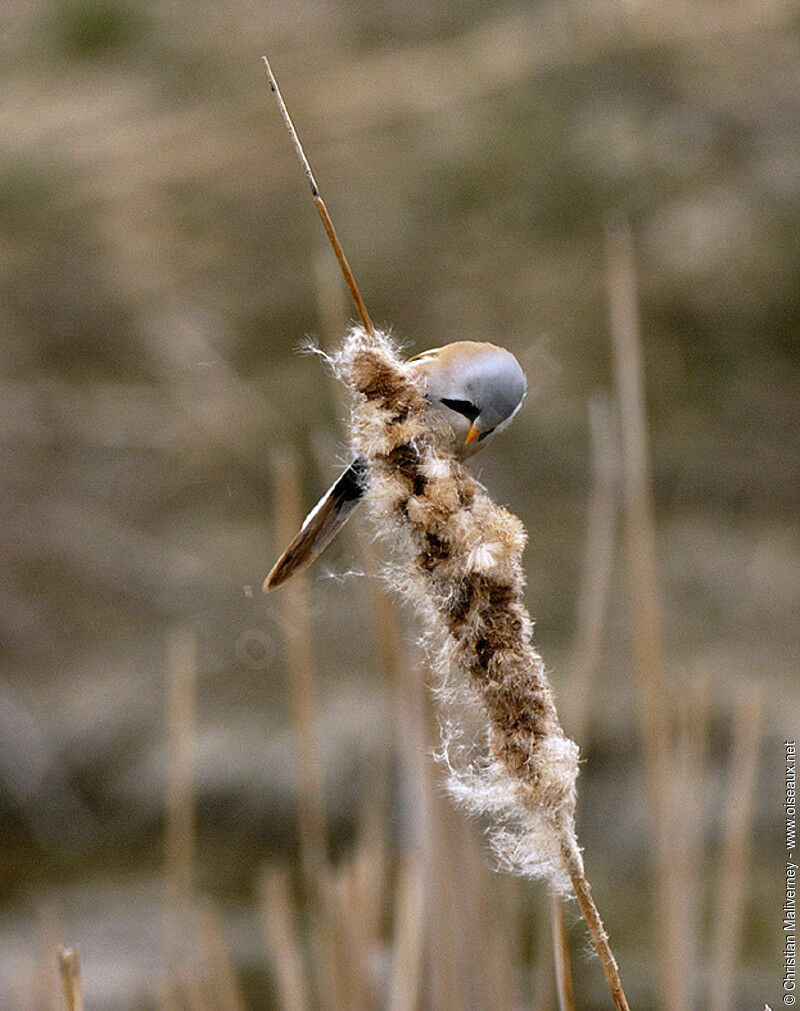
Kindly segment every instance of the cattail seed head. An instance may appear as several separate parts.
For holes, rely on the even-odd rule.
[[[443,698],[460,686],[483,713],[488,728],[481,752],[463,762],[458,732],[450,724],[445,728],[442,755],[449,769],[451,794],[468,808],[491,817],[493,847],[502,865],[526,875],[547,877],[556,887],[568,887],[561,857],[564,833],[573,838],[579,749],[562,732],[542,661],[531,642],[532,622],[523,602],[524,576],[521,559],[527,536],[518,518],[493,502],[482,486],[446,448],[452,443],[444,423],[430,408],[388,336],[378,331],[373,337],[355,325],[334,360],[335,370],[358,397],[349,424],[354,449],[368,463],[369,475],[365,498],[377,531],[391,547],[390,582],[423,619],[427,652],[440,678]]]

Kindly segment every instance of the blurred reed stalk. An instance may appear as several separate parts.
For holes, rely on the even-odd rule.
[[[83,1011],[83,999],[79,952],[79,948],[69,948],[61,946],[57,949],[57,958],[62,987],[63,996],[67,1011]]]
[[[374,548],[365,536],[359,536],[359,545],[367,577],[366,583],[367,597],[375,634],[375,643],[386,677],[395,730],[394,748],[398,763],[400,794],[400,853],[394,893],[394,950],[389,991],[389,1006],[397,1011],[416,1008],[423,982],[426,943],[444,948],[431,961],[444,965],[451,964],[450,932],[443,923],[437,931],[430,920],[435,914],[430,901],[438,878],[455,885],[447,876],[449,861],[436,862],[434,838],[440,830],[436,817],[433,779],[436,775],[431,759],[433,742],[426,729],[432,716],[432,700],[426,695],[423,668],[412,660],[410,649],[404,641],[396,609],[380,582]]]
[[[750,849],[762,728],[762,691],[755,684],[742,693],[738,701],[730,757],[730,777],[725,807],[726,817],[724,826],[716,896],[712,921],[714,926],[707,996],[710,1011],[727,1011],[736,1005],[737,955],[740,947],[748,879]]]
[[[167,753],[167,780],[165,846],[165,875],[167,910],[167,945],[184,930],[188,922],[193,887],[195,831],[193,767],[194,759],[195,703],[197,668],[197,647],[194,632],[184,629],[174,631],[168,642],[166,718]]]
[[[388,1003],[388,1011],[414,1011],[418,1007],[422,986],[422,968],[425,934],[425,887],[423,867],[417,853],[410,851],[400,858],[396,879],[394,899],[393,946]]]
[[[476,967],[475,978],[482,997],[481,1005],[489,1011],[505,1011],[520,1004],[519,981],[517,969],[517,948],[519,931],[517,898],[520,882],[507,875],[499,874],[488,864],[482,838],[468,821],[463,819],[464,832],[467,842],[465,849],[469,859],[465,862],[465,872],[470,874],[470,867],[474,867],[475,888],[473,894],[477,914],[470,918],[475,947],[480,953],[481,961]]]
[[[544,932],[540,931],[537,937],[537,941],[533,955],[531,969],[531,1003],[532,1011],[552,1011],[558,999],[557,990],[557,985],[553,968],[554,963],[552,937],[548,938]]]
[[[556,988],[559,1006],[559,1011],[575,1011],[574,998],[569,950],[562,899],[556,892],[551,891],[550,896],[551,919],[555,965]]]
[[[710,685],[707,677],[700,674],[693,677],[680,686],[676,694],[677,730],[675,752],[675,796],[680,798],[681,831],[675,834],[676,886],[680,891],[679,909],[681,917],[680,929],[684,937],[691,968],[687,982],[688,999],[692,1008],[697,1006],[697,972],[700,949],[703,859],[706,836],[706,795],[709,777],[707,747],[710,717]]]
[[[568,687],[561,700],[562,720],[573,738],[582,745],[589,730],[588,723],[595,680],[600,666],[614,559],[614,550],[618,508],[619,467],[619,451],[616,433],[616,413],[610,399],[597,395],[588,404],[588,421],[591,462],[591,479],[585,526],[585,538],[577,605],[577,622],[570,664],[572,671]]]
[[[245,1011],[246,1005],[236,973],[234,956],[225,934],[224,927],[220,913],[210,901],[204,901],[199,906],[197,913],[197,930],[201,963],[209,1000],[200,1007],[208,1006],[222,1008],[226,1011]]]
[[[673,806],[670,716],[673,707],[665,689],[650,468],[648,452],[642,352],[639,331],[633,244],[628,222],[620,218],[606,226],[607,286],[611,339],[620,422],[625,543],[627,559],[636,676],[638,683],[640,728],[655,845],[656,910],[654,920],[658,934],[660,1002],[665,1011],[684,1011],[689,1008],[688,986],[689,970],[686,940],[681,931],[680,889],[677,880],[674,841],[676,811]]]
[[[585,741],[595,679],[600,665],[614,558],[614,547],[618,506],[619,454],[615,432],[615,413],[609,398],[597,396],[589,402],[587,414],[590,439],[591,479],[587,509],[585,537],[577,606],[577,623],[571,661],[572,675],[561,700],[562,718],[574,739],[580,743]],[[550,891],[550,909],[557,994],[561,1011],[574,1008],[574,1001],[569,950],[562,900],[556,892]]]
[[[337,962],[337,1007],[358,1008],[372,1008],[378,1006],[378,996],[371,964],[372,947],[375,939],[367,933],[367,924],[359,901],[361,893],[356,880],[358,853],[335,867],[328,865],[323,882],[323,898],[329,923],[331,924]]]
[[[337,924],[328,861],[325,779],[321,750],[312,626],[307,574],[300,572],[284,585],[277,596],[285,645],[285,658],[293,739],[298,777],[298,840],[300,861],[311,923],[309,931],[318,1002],[325,1006],[340,1006],[348,984],[347,972],[342,967]],[[271,465],[277,540],[281,544],[288,543],[302,524],[301,481],[297,458],[289,449],[282,449],[271,454]]]
[[[307,1011],[311,1006],[310,997],[306,981],[301,944],[296,932],[294,920],[294,901],[291,891],[289,870],[282,866],[269,866],[262,870],[259,886],[259,901],[262,930],[269,959],[272,968],[278,1006],[284,1011]]]
[[[285,585],[277,599],[280,606],[281,626],[285,643],[285,657],[298,779],[298,827],[300,858],[306,884],[312,891],[316,888],[327,861],[327,835],[324,792],[324,776],[319,737],[319,720],[307,578],[301,572]],[[275,452],[271,458],[277,539],[280,544],[288,544],[302,523],[301,486],[297,458],[287,448]]]

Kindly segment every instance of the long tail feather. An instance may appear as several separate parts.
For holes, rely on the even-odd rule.
[[[358,504],[363,494],[364,481],[367,469],[364,459],[357,458],[341,475],[307,516],[300,530],[275,564],[266,579],[263,587],[265,592],[275,588],[303,569],[322,553],[346,522]]]

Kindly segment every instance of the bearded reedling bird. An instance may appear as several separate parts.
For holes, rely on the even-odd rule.
[[[483,448],[489,439],[507,426],[520,408],[526,392],[525,375],[513,354],[492,344],[462,341],[420,353],[409,361],[423,393],[433,409],[446,421],[453,434],[451,449],[463,460]],[[264,583],[265,590],[273,589],[304,568],[320,555],[349,518],[363,495],[367,473],[367,463],[358,457],[343,472],[308,515],[298,533],[275,564]]]
[[[490,437],[505,428],[519,409],[526,392],[526,380],[520,365],[511,353],[490,343],[462,341],[423,352],[408,361],[419,378],[420,388],[433,409],[445,419],[453,433],[452,449],[462,460],[482,448]],[[364,491],[368,464],[358,457],[347,468],[308,515],[300,530],[270,572],[264,583],[264,591],[275,588],[318,557],[342,527],[360,501]],[[374,339],[375,331],[312,171],[267,59],[264,57],[269,83],[311,189],[312,197],[366,332]]]

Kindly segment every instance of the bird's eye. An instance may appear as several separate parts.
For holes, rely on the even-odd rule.
[[[478,441],[481,441],[491,435],[495,428],[493,427],[481,433],[478,437]]]
[[[480,412],[478,408],[469,401],[456,399],[445,398],[441,398],[440,402],[452,410],[463,415],[471,422],[474,422]]]

